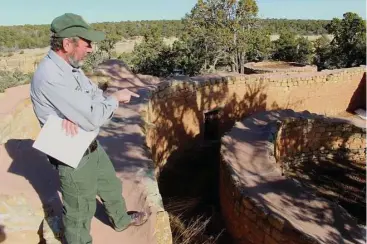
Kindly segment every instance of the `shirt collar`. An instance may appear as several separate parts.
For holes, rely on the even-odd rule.
[[[75,69],[57,54],[52,50],[50,50],[48,54],[49,58],[64,72],[73,72],[78,71],[79,73],[79,69]]]

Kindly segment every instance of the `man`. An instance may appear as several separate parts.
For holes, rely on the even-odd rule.
[[[78,15],[70,13],[66,13],[54,19],[51,24],[51,49],[44,59],[40,62],[31,82],[31,89],[30,93],[34,111],[42,127],[50,115],[56,115],[63,119],[62,126],[67,134],[75,135],[79,128],[89,131],[97,130],[112,117],[120,102],[129,103],[131,96],[139,97],[139,95],[126,89],[117,91],[107,97],[103,97],[103,92],[85,76],[80,67],[88,54],[92,52],[91,42],[98,42],[105,38],[104,33],[95,30]],[[80,244],[93,243],[90,234],[90,225],[96,209],[96,194],[101,198],[112,224],[116,231],[121,231],[132,225],[140,225],[146,222],[148,214],[141,212],[127,213],[125,202],[122,196],[122,187],[121,182],[117,177],[111,161],[106,153],[95,139],[86,151],[77,168],[70,167],[49,156],[49,160],[59,172],[63,202],[63,221],[65,229],[64,236],[65,241],[70,244]]]

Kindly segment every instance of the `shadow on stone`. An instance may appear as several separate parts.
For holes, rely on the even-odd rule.
[[[5,147],[12,160],[11,166],[9,167],[8,172],[24,177],[32,186],[38,195],[38,196],[41,201],[45,219],[49,223],[46,225],[40,223],[40,228],[39,233],[42,239],[43,234],[48,231],[43,227],[49,226],[51,227],[56,225],[60,225],[60,223],[54,223],[54,217],[61,216],[62,203],[58,195],[59,184],[57,171],[53,169],[51,164],[47,160],[45,155],[32,148],[34,140],[28,139],[10,139],[5,143]],[[59,236],[61,233],[54,233],[54,236]]]
[[[62,229],[63,227],[61,218],[62,212],[62,202],[58,194],[59,188],[59,178],[57,170],[51,165],[47,159],[46,155],[32,148],[34,140],[28,139],[11,139],[6,142],[5,147],[12,160],[11,166],[9,167],[8,172],[24,177],[33,187],[41,201],[44,214],[44,218],[42,222],[39,226],[38,232],[41,242],[52,243],[61,237]],[[110,225],[102,203],[96,198],[97,209],[95,215],[96,218],[106,225]],[[0,233],[0,241],[2,235]]]
[[[357,88],[353,94],[350,100],[350,102],[347,109],[345,110],[351,113],[354,113],[356,109],[361,109],[366,110],[366,74],[365,72]]]

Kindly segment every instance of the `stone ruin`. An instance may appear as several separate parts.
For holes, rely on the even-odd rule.
[[[348,119],[330,119],[323,116],[306,112],[295,112],[291,110],[282,110],[259,113],[236,123],[232,130],[222,138],[221,161],[220,192],[224,215],[228,216],[227,225],[234,237],[241,243],[365,243],[365,204],[366,128]],[[230,190],[226,189],[229,185]]]
[[[317,72],[317,66],[311,65],[307,65],[294,62],[274,61],[266,61],[262,62],[250,62],[245,64],[245,73],[248,74],[252,74],[273,73],[280,73],[278,72],[287,73],[291,73],[312,72]]]
[[[365,83],[366,85],[365,66],[338,70],[287,72],[283,69],[276,72],[246,75],[230,74],[200,76],[181,81],[167,80],[163,81],[152,77],[149,81],[141,76],[129,74],[126,78],[113,63],[108,67],[113,86],[120,82],[127,88],[145,88],[146,92],[138,105],[132,107],[138,111],[131,114],[139,118],[141,133],[145,138],[139,141],[139,147],[148,149],[157,177],[170,161],[170,156],[174,153],[177,157],[204,140],[212,141],[212,131],[221,136],[220,164],[213,163],[213,167],[219,167],[219,195],[221,211],[228,231],[238,243],[365,243],[364,219],[358,217],[365,214],[364,178],[365,174],[366,136],[365,123],[346,111],[352,112],[359,108],[366,110]],[[39,129],[30,106],[27,87],[23,87],[21,94],[18,89],[8,89],[5,97],[18,97],[19,102],[9,100],[1,121],[0,141],[5,144],[10,138],[22,139],[35,138]],[[159,219],[153,227],[159,243],[172,243],[172,239],[159,233],[169,233],[167,222]],[[18,177],[12,177],[14,183],[28,185]],[[346,172],[341,180],[334,175],[342,170]],[[155,197],[160,198],[155,186],[150,187]],[[35,214],[38,223],[43,214]],[[32,235],[39,226],[32,226]],[[155,182],[153,174],[149,179]],[[11,233],[7,232],[9,242]]]
[[[235,74],[192,77],[186,81],[170,81],[162,83],[151,94],[144,118],[147,142],[156,166],[157,176],[170,162],[170,155],[184,153],[207,139],[208,124],[207,117],[217,114],[214,124],[221,137],[220,162],[218,166],[213,162],[213,167],[219,167],[219,195],[221,210],[227,230],[237,243],[269,244],[284,243],[365,243],[364,219],[358,217],[365,214],[365,174],[366,136],[365,121],[352,114],[357,108],[366,109],[365,85],[366,81],[365,66],[361,67],[317,72],[314,67],[296,67],[292,70],[284,69],[261,74],[241,75]]]

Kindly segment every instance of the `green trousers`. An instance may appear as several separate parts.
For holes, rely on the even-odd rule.
[[[64,234],[64,238],[67,244],[86,244],[92,243],[92,239],[90,232],[91,221],[96,211],[96,194],[101,198],[108,215],[118,229],[121,230],[127,227],[131,220],[130,216],[127,213],[126,205],[122,193],[122,183],[116,175],[115,170],[109,157],[98,142],[98,148],[93,152],[83,157],[77,168],[75,169],[64,164],[59,164],[57,167],[59,172],[63,205],[63,222],[65,230]]]

